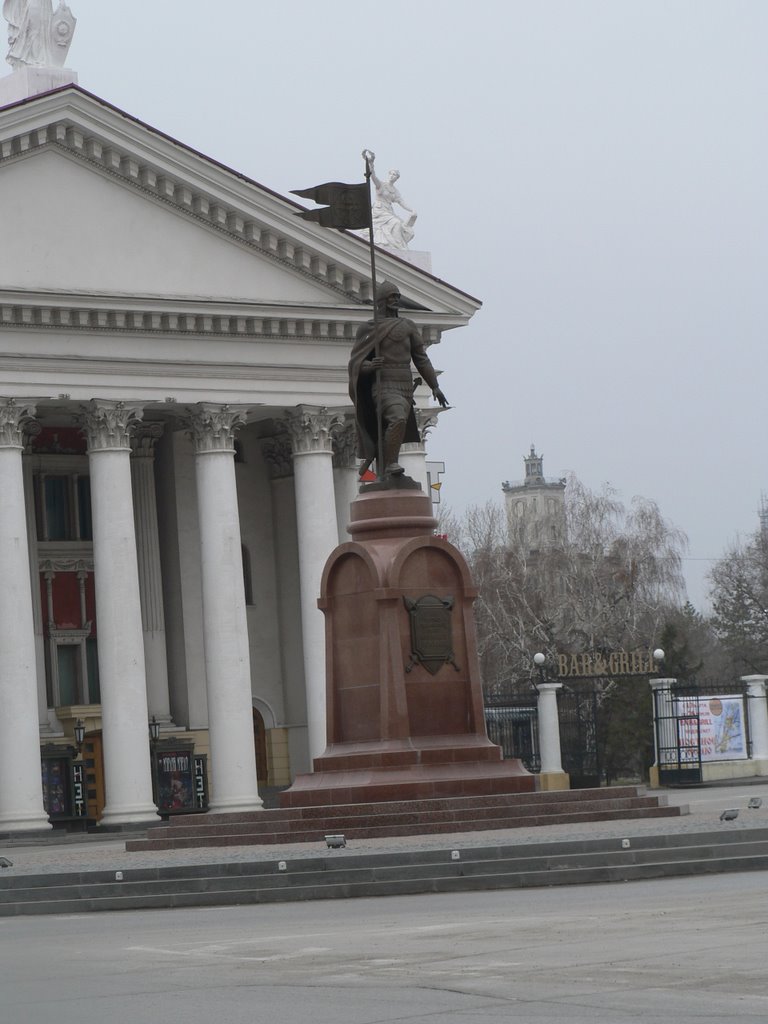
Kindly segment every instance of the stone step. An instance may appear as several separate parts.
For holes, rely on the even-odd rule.
[[[310,831],[314,834],[344,829],[375,828],[381,831],[390,827],[417,825],[424,832],[432,831],[434,826],[465,821],[475,821],[480,829],[493,820],[504,820],[504,827],[513,827],[518,819],[558,817],[567,814],[585,815],[648,809],[654,810],[661,806],[656,798],[639,796],[619,799],[572,802],[559,801],[538,807],[534,804],[509,805],[492,803],[479,807],[463,805],[457,808],[411,809],[406,805],[400,810],[393,810],[386,806],[376,811],[360,808],[348,813],[345,808],[330,809],[324,817],[298,815],[273,817],[267,813],[242,820],[239,815],[219,816],[213,821],[203,820],[178,822],[171,825],[154,827],[150,838],[154,840],[223,834],[261,835]],[[679,815],[679,808],[674,808],[670,813]]]
[[[591,822],[654,818],[679,816],[682,808],[657,806],[615,810],[603,809],[542,816],[508,817],[456,819],[432,823],[416,822],[386,825],[364,824],[343,826],[343,834],[347,840],[415,836],[430,834],[501,830],[516,827],[537,827],[545,825],[587,824]],[[158,836],[154,831],[147,839],[127,841],[126,850],[130,852],[171,850],[242,845],[275,845],[297,843],[322,842],[326,834],[335,834],[342,830],[337,822],[309,828],[274,831],[249,831],[248,825],[241,829],[234,821],[230,826],[220,825],[211,830],[191,830],[185,835],[177,835],[173,829],[165,836]]]
[[[211,846],[316,842],[327,834],[343,832],[345,836],[357,839],[540,826],[544,824],[568,824],[624,818],[678,816],[685,808],[667,807],[659,796],[641,793],[637,787],[515,795],[503,794],[484,797],[335,805],[322,808],[309,807],[247,813],[176,817],[168,825],[153,828],[145,838],[129,840],[126,844],[127,851],[144,851]]]
[[[177,816],[172,823],[155,827],[161,831],[176,831],[187,828],[213,827],[236,820],[249,825],[271,828],[273,824],[286,826],[295,821],[311,824],[316,821],[326,822],[332,819],[356,821],[374,818],[383,823],[402,820],[439,820],[440,816],[465,817],[471,815],[480,817],[503,813],[511,816],[520,815],[559,813],[569,810],[585,811],[597,808],[616,808],[642,806],[658,806],[665,798],[634,793],[604,796],[598,791],[584,791],[597,795],[577,800],[569,799],[567,793],[551,795],[551,799],[539,801],[521,800],[503,796],[478,800],[465,799],[456,801],[407,801],[397,804],[342,805],[323,808],[300,808],[276,812],[269,810],[243,814],[214,814]]]
[[[535,804],[545,807],[552,804],[592,802],[596,800],[617,800],[642,796],[657,802],[663,797],[653,794],[648,794],[639,786],[618,786],[595,789],[503,793],[467,796],[446,796],[441,798],[388,801],[384,805],[379,802],[362,802],[321,805],[299,805],[289,808],[279,808],[239,813],[238,818],[243,821],[261,821],[268,815],[271,821],[288,820],[299,815],[306,819],[314,817],[326,818],[332,808],[351,814],[394,813],[409,811],[419,814],[435,810],[505,806],[519,807]],[[233,817],[231,813],[208,812],[204,815],[197,814],[173,816],[173,826],[189,823],[228,821]]]
[[[455,851],[448,849],[378,854],[357,854],[346,850],[315,857],[284,861],[198,865],[170,868],[124,869],[121,882],[109,871],[45,875],[0,876],[0,916],[107,910],[258,903],[432,892],[449,892],[621,881],[732,871],[765,870],[768,866],[768,829],[746,829],[742,831],[632,837],[626,849],[619,838],[487,847]]]

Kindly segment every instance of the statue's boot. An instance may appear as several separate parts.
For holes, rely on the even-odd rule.
[[[400,449],[405,435],[406,427],[406,421],[397,421],[387,427],[384,437],[384,452],[385,476],[395,476],[405,473],[404,468],[399,465],[397,461]]]

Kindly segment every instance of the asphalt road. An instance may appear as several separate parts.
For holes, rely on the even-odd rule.
[[[0,1023],[5,1024],[150,1024],[332,1024],[390,1024],[486,1024],[511,1021],[523,1024],[654,1024],[728,1024],[768,1020],[767,958],[768,898],[764,873],[754,873],[567,888],[317,902],[301,904],[4,919],[0,927]]]

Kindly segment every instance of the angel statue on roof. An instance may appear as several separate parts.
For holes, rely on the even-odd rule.
[[[3,15],[8,23],[9,50],[6,59],[15,71],[25,66],[63,68],[72,41],[76,20],[64,0],[60,0],[54,13],[52,0],[3,0]]]

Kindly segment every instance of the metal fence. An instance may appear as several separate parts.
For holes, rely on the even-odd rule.
[[[501,746],[505,759],[519,758],[528,771],[538,773],[541,767],[538,732],[538,718],[536,704],[530,698],[508,696],[499,698],[486,698],[485,714],[486,726],[489,738],[493,742]]]

